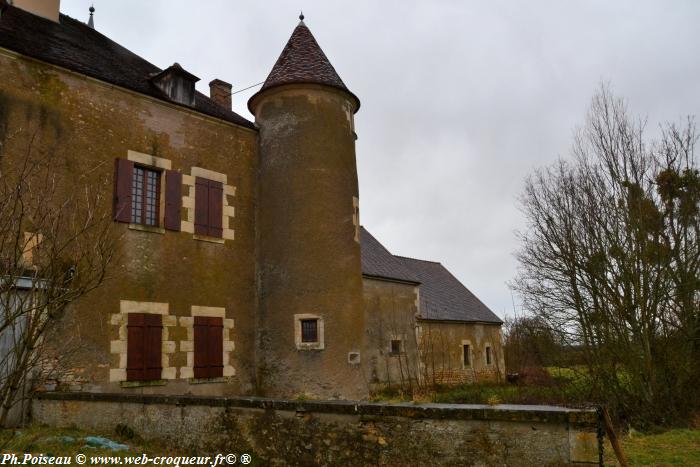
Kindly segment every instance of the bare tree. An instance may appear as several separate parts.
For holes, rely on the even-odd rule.
[[[645,122],[631,119],[623,101],[614,98],[604,86],[593,100],[586,124],[577,134],[573,148],[573,160],[561,160],[554,165],[537,171],[527,180],[521,206],[529,226],[520,235],[522,246],[517,254],[519,273],[513,285],[522,298],[525,306],[552,329],[562,333],[566,343],[582,346],[595,397],[617,408],[619,414],[652,423],[663,423],[686,412],[700,382],[700,366],[698,362],[698,311],[700,307],[699,252],[698,240],[699,226],[700,179],[694,152],[697,136],[692,118],[680,126],[670,124],[663,127],[660,142],[648,142],[645,138]]]
[[[99,178],[91,169],[72,174],[65,170],[65,160],[55,146],[42,142],[40,130],[31,133],[25,129],[6,136],[0,149],[0,427],[7,423],[10,410],[25,397],[27,386],[40,382],[30,380],[41,375],[37,364],[46,356],[44,351],[49,344],[62,353],[67,352],[66,343],[51,342],[45,338],[70,305],[103,282],[115,250],[116,239],[112,231],[110,204],[105,194],[110,193],[108,177]]]

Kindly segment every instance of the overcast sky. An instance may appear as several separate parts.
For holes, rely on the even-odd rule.
[[[441,262],[498,315],[511,314],[513,307],[507,282],[515,276],[516,264],[513,255],[518,246],[514,232],[524,225],[516,203],[526,175],[536,168],[568,155],[574,129],[582,123],[591,97],[602,81],[609,83],[616,94],[629,100],[631,111],[647,118],[652,136],[661,122],[700,114],[700,1],[591,1],[352,1],[140,0],[62,0],[62,12],[87,22],[89,5],[94,2],[96,29],[163,69],[176,61],[201,79],[197,89],[208,94],[208,82],[215,78],[230,82],[236,91],[265,79],[297,23],[300,8],[304,9],[305,22],[346,84],[363,101],[356,122],[362,222],[392,253]],[[234,95],[234,110],[252,120],[245,105],[253,90]]]

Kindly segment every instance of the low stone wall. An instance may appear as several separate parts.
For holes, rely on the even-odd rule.
[[[105,433],[113,432],[118,424],[126,425],[144,439],[154,439],[177,446],[191,454],[223,453],[250,454],[264,465],[420,466],[503,466],[590,465],[599,463],[601,447],[598,435],[599,419],[595,410],[579,410],[545,406],[422,404],[391,404],[344,401],[287,401],[258,398],[212,398],[193,396],[170,396],[82,393],[43,393],[33,399],[32,416],[35,422],[52,426],[76,426]]]

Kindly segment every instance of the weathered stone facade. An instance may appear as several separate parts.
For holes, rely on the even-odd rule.
[[[360,225],[354,118],[360,104],[334,70],[302,20],[260,91],[249,102],[255,125],[230,111],[230,85],[217,79],[211,82],[212,98],[194,92],[197,79],[176,63],[162,71],[80,22],[64,16],[47,20],[3,3],[0,21],[0,138],[3,168],[23,163],[29,151],[48,155],[56,167],[55,177],[64,193],[88,183],[101,195],[96,214],[115,219],[112,227],[118,240],[105,283],[75,303],[53,331],[54,354],[43,357],[44,369],[58,370],[44,389],[118,393],[270,396],[351,399],[367,398],[373,383],[392,383],[407,378],[436,378],[445,383],[498,377],[503,371],[498,318],[491,313],[492,324],[468,321],[440,322],[422,316],[421,281],[368,277],[363,268],[364,249]],[[153,225],[119,217],[119,163],[160,174],[154,191],[160,211]],[[129,377],[129,358],[146,352],[130,350],[129,321],[141,314],[157,320],[153,372],[146,378]],[[196,322],[217,321],[216,377],[197,377]],[[202,179],[221,192],[212,210],[220,235],[203,234],[196,219],[204,210],[197,207]],[[167,176],[176,181],[175,225],[165,223]],[[459,353],[465,341],[473,343],[474,367],[464,368]],[[494,352],[494,363],[481,365],[486,345]],[[62,47],[43,47],[42,40]]]
[[[505,406],[430,404],[379,404],[340,402],[288,401],[254,398],[247,399],[116,395],[84,394],[45,394],[34,401],[33,412],[36,421],[52,426],[72,424],[105,433],[112,433],[118,424],[126,425],[144,439],[156,439],[177,446],[180,451],[198,455],[222,453],[249,454],[261,465],[317,466],[328,465],[359,466],[535,466],[598,465],[602,451],[599,435],[598,415],[595,411],[535,406]]]

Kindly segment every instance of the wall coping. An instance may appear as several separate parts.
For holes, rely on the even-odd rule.
[[[382,416],[405,417],[415,419],[440,419],[520,422],[565,423],[578,428],[598,429],[599,411],[594,408],[573,408],[539,405],[512,405],[508,404],[490,405],[474,404],[406,403],[324,400],[286,400],[257,397],[214,397],[187,395],[162,395],[114,393],[67,392],[36,392],[33,398],[41,400],[126,403],[139,404],[159,404],[181,406],[201,406],[243,408],[299,412],[355,415],[365,419]]]

